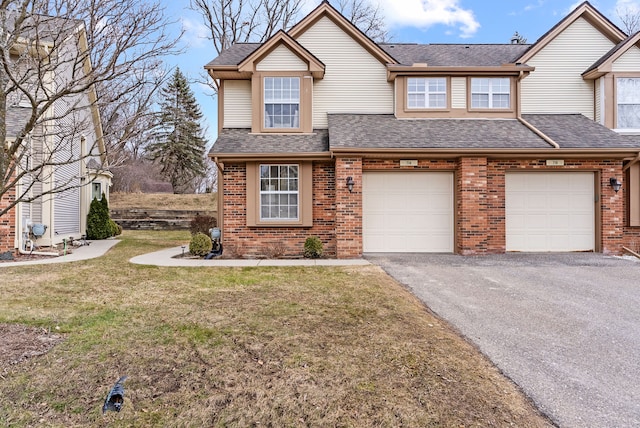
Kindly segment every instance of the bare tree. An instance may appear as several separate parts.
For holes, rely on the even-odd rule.
[[[364,33],[374,41],[380,43],[388,42],[390,38],[384,22],[384,17],[383,12],[379,4],[374,4],[369,0],[339,0],[336,7],[346,18],[360,29]]]
[[[640,8],[634,4],[624,3],[625,4],[616,8],[616,13],[618,17],[622,24],[625,31],[628,35],[632,35],[640,30]]]
[[[168,24],[158,3],[146,0],[0,0],[0,198],[10,195],[0,207],[0,217],[21,202],[29,202],[83,185],[77,176],[64,176],[56,172],[84,160],[94,159],[101,155],[97,145],[105,145],[105,140],[118,147],[131,136],[133,125],[130,119],[138,117],[147,101],[144,95],[154,92],[150,88],[157,82],[160,58],[174,49],[176,41],[165,33]],[[78,144],[87,134],[95,131],[97,138],[95,146],[78,151]],[[95,129],[95,109],[108,112],[105,129]],[[131,111],[124,110],[123,121],[116,126],[116,112],[135,99],[141,104],[130,106]],[[33,191],[37,183],[47,183],[43,191]],[[108,159],[98,158],[104,165]],[[36,139],[41,146],[35,148]]]

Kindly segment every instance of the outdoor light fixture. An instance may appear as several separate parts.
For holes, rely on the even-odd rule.
[[[355,184],[355,183],[352,177],[350,175],[346,180],[346,184],[349,191],[351,193],[353,192],[353,188]]]
[[[622,185],[622,184],[617,178],[613,177],[611,177],[610,180],[610,185],[614,190],[617,193],[620,189]]]

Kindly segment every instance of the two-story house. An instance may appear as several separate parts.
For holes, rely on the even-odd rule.
[[[360,257],[365,252],[452,252],[462,254],[500,253],[514,251],[592,251],[617,254],[640,238],[640,139],[631,134],[640,132],[640,34],[629,37],[586,1],[533,44],[375,44],[325,1],[288,31],[281,31],[263,44],[235,44],[204,67],[219,84],[219,136],[210,153],[219,170],[219,209],[224,245],[244,257],[264,257],[273,246],[286,246],[288,255],[299,255],[306,237],[319,236],[328,254],[340,258]]]
[[[8,62],[13,69],[8,73],[22,88],[33,87],[31,94],[13,87],[6,99],[5,115],[6,147],[0,147],[8,153],[6,172],[12,175],[2,178],[7,190],[0,200],[0,207],[13,207],[0,218],[0,252],[18,250],[31,252],[34,247],[50,247],[70,238],[79,239],[86,231],[86,220],[91,200],[108,194],[112,176],[105,168],[105,150],[95,88],[91,86],[87,91],[77,93],[71,89],[68,95],[57,97],[61,90],[92,71],[88,56],[83,55],[87,45],[85,29],[82,23],[58,18],[37,16],[26,22],[15,43],[9,47]],[[13,31],[14,14],[8,11],[4,24],[8,31]],[[2,82],[11,82],[8,77]]]

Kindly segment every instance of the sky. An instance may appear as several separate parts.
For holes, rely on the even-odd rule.
[[[369,0],[380,5],[383,11],[386,26],[391,36],[391,41],[399,43],[508,43],[516,31],[532,44],[579,5],[583,0],[378,0]],[[204,65],[216,57],[216,52],[207,36],[208,32],[199,14],[188,8],[189,0],[160,0],[165,5],[167,16],[174,21],[171,30],[175,34],[184,31],[181,42],[184,52],[179,55],[166,57],[166,63],[172,67],[178,66],[192,82],[191,87],[205,117],[204,121],[210,146],[217,136],[217,100],[212,96],[211,90],[196,81],[205,79]],[[591,4],[617,25],[622,26],[616,13],[619,8],[635,8],[640,11],[640,0],[590,0]],[[308,13],[319,4],[321,0],[306,0],[303,14]]]

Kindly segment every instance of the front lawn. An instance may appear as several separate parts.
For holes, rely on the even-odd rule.
[[[433,316],[418,300],[376,267],[168,268],[133,265],[127,262],[132,256],[189,242],[186,232],[124,232],[121,243],[102,258],[79,263],[0,268],[0,323],[18,323],[41,327],[63,335],[65,340],[47,353],[19,363],[0,366],[0,426],[128,426],[139,427],[272,426],[276,427],[337,426],[365,427],[486,426],[550,426],[519,390],[445,323]],[[121,412],[101,414],[102,403],[114,382],[125,374],[125,403]]]

